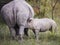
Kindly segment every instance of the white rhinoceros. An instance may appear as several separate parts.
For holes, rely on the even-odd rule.
[[[16,33],[17,32],[18,33],[19,33],[19,38],[24,39],[22,38],[24,33],[24,29],[28,19],[31,18],[35,17],[34,16],[34,12],[32,7],[24,0],[14,0],[10,2],[2,7],[1,12],[2,15],[1,15],[8,26],[12,37],[14,38]],[[19,30],[17,30],[17,29],[18,29]],[[18,31],[19,31],[20,32],[18,32]],[[15,32],[15,31],[16,31],[16,32]]]

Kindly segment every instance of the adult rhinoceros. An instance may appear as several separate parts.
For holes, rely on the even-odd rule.
[[[22,37],[23,37],[23,34],[24,34],[24,29],[26,24],[27,24],[27,20],[32,17],[33,18],[34,14],[33,8],[25,0],[14,0],[3,6],[1,10],[1,13],[2,15],[1,15],[6,23],[8,25],[11,35],[14,38],[16,33],[15,31],[16,29],[17,31],[19,30],[19,37],[21,40],[23,39]],[[17,29],[19,29],[17,30]]]

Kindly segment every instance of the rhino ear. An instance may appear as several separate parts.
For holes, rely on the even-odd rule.
[[[26,21],[31,22],[33,18],[30,18]]]

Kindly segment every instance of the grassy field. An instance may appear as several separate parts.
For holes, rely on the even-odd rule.
[[[24,41],[22,45],[60,45],[60,19],[59,21],[60,17],[59,16],[55,16],[54,19],[56,22],[58,26],[58,31],[57,29],[56,35],[52,35],[49,31],[45,32],[40,32],[39,42],[36,42],[34,36],[33,32],[30,30],[29,31],[29,37],[28,38],[26,37],[25,36]],[[0,45],[21,45],[18,41],[14,40],[13,41],[10,37],[10,33],[8,27],[3,23],[1,23],[2,21],[0,19],[0,41]]]

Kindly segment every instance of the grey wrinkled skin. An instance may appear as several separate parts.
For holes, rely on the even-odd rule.
[[[27,25],[27,21],[29,18],[33,18],[34,14],[33,8],[24,0],[14,0],[10,2],[2,7],[1,12],[2,15],[1,15],[4,20],[8,26],[12,37],[15,38],[17,32],[18,36],[19,34],[19,39],[23,40],[21,39],[23,39],[24,30],[26,23]]]
[[[55,21],[51,19],[47,18],[37,19],[38,18],[33,19],[35,18],[30,18],[30,22],[28,22],[28,28],[32,29],[32,30],[35,34],[36,39],[38,40],[39,36],[39,32],[43,32],[48,31],[48,30],[52,32],[54,30],[55,33],[57,29],[57,25]]]

